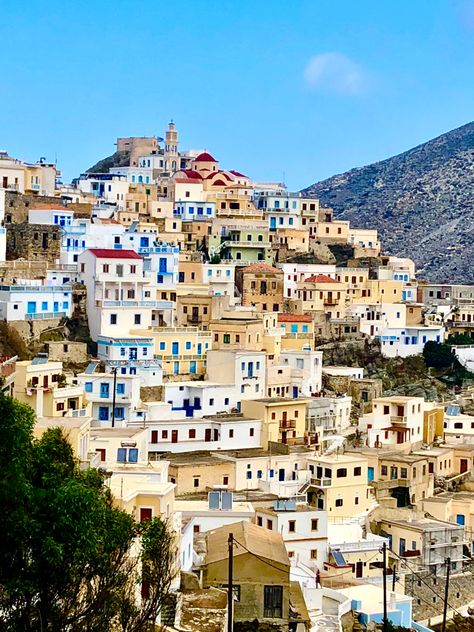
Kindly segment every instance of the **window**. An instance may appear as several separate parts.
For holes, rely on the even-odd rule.
[[[254,429],[253,427],[249,429],[249,436],[252,437],[254,436]]]
[[[167,439],[168,437],[168,430],[163,430],[162,433],[162,439]]]
[[[234,429],[229,429],[229,438],[234,438]]]
[[[116,325],[117,323],[117,314],[110,314],[110,324],[112,325]]]
[[[56,406],[56,410],[59,411],[63,411],[64,409],[64,403],[62,402],[58,402]]]
[[[335,505],[337,507],[342,507],[343,505],[343,500],[342,498],[338,498],[337,500],[336,498]]]
[[[151,443],[158,443],[158,431],[156,430],[152,430],[151,433]]]
[[[198,488],[199,486],[199,477],[194,477],[193,482],[193,486],[194,488]]]
[[[85,385],[85,392],[92,392],[93,388],[93,386],[92,382],[86,382]]]
[[[381,468],[381,474],[382,476],[386,476],[388,472],[388,467],[386,465],[382,465]]]
[[[264,586],[264,617],[269,618],[282,618],[283,587],[272,585],[270,586]]]
[[[317,559],[318,555],[317,557],[317,549],[312,549],[310,555],[311,559]]]
[[[354,476],[360,476],[362,472],[362,471],[361,467],[355,467],[354,470]]]
[[[403,479],[407,479],[408,475],[407,470],[407,468],[402,467],[400,470],[400,478]]]
[[[247,471],[246,474],[246,478],[247,480],[251,480],[252,478],[252,473],[251,471]]]
[[[191,342],[189,341],[188,340],[185,344],[185,349],[187,350],[191,350]]]
[[[191,439],[195,439],[196,437],[196,429],[192,428],[188,430],[188,437]]]
[[[273,528],[273,521],[271,519],[267,519],[267,529],[272,530]]]
[[[295,533],[296,531],[296,521],[294,520],[290,520],[288,523],[288,531],[291,533]]]
[[[223,340],[224,344],[229,344],[230,342],[230,334],[224,334],[223,336]]]
[[[134,324],[137,325],[141,324],[141,315],[139,314],[135,314],[134,317]]]
[[[336,471],[336,477],[339,478],[343,477],[347,477],[347,469],[345,468],[338,468]]]
[[[311,530],[313,531],[317,531],[318,529],[318,519],[313,518],[312,520],[311,518]]]

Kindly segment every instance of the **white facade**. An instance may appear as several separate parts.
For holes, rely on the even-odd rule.
[[[286,501],[275,501],[273,509],[256,509],[255,514],[257,525],[275,531],[281,534],[291,562],[297,566],[301,565],[314,571],[318,569],[322,570],[324,562],[327,561],[327,512],[309,506],[305,504],[298,504]]]
[[[459,444],[474,445],[474,416],[460,413],[460,406],[448,406],[444,418],[444,433],[445,439],[448,444]]]
[[[264,351],[230,350],[209,350],[207,354],[207,376],[210,381],[228,384],[235,384],[236,396],[239,400],[251,400],[265,397],[266,361],[266,355]]]
[[[187,417],[201,418],[205,416],[228,412],[236,408],[237,402],[237,398],[234,385],[208,382],[188,381],[190,382],[169,382],[164,385],[164,400],[172,406],[172,410],[179,410],[184,412]]]
[[[382,331],[388,328],[403,328],[406,324],[406,305],[402,303],[366,304],[361,303],[359,304],[355,302],[350,307],[350,315],[359,319],[360,332],[372,338],[380,336]]]
[[[350,420],[352,397],[345,395],[326,397],[312,397],[308,405],[307,420],[308,418],[308,430],[311,432],[322,432],[318,428],[324,431],[341,432],[350,426]]]
[[[194,221],[214,219],[216,216],[215,202],[207,201],[206,202],[200,201],[191,201],[188,200],[184,201],[180,201],[175,203],[174,215],[180,218],[184,221]]]
[[[114,395],[114,373],[93,373],[79,373],[76,382],[82,386],[88,400],[92,405],[92,416],[95,420],[108,427],[112,422],[112,415]],[[137,419],[135,411],[140,406],[140,377],[135,375],[124,375],[116,373],[115,382],[115,412],[114,425],[118,427],[125,426],[129,422]]]
[[[410,326],[402,328],[386,328],[381,331],[380,335],[382,355],[386,357],[405,357],[413,355],[421,354],[426,343],[430,341],[439,342],[444,342],[444,328],[435,326]]]
[[[341,366],[333,366],[325,365],[323,368],[323,373],[332,376],[338,376],[349,377],[352,379],[361,380],[364,376],[364,369],[359,367]]]
[[[196,531],[202,533],[207,532],[225,525],[236,523],[244,521],[251,522],[254,516],[254,510],[250,502],[237,502],[233,501],[231,508],[227,509],[217,508],[210,508],[208,500],[175,500],[175,510],[181,513],[183,519],[191,519],[196,528]]]
[[[54,225],[62,228],[67,227],[72,225],[73,217],[74,213],[65,208],[61,209],[60,207],[54,207],[50,209],[40,208],[42,209],[30,209],[28,213],[28,220],[29,224],[33,224]]]
[[[142,386],[160,386],[163,382],[163,373],[161,360],[154,358],[154,346],[152,338],[140,337],[133,337],[113,338],[102,336],[98,336],[97,342],[98,346],[98,358],[104,361],[107,370],[116,367],[119,375],[139,375]]]
[[[289,299],[297,299],[297,284],[302,282],[307,278],[314,275],[325,275],[335,279],[336,277],[336,266],[328,264],[307,264],[285,263],[278,263],[277,266],[284,271],[284,298]]]
[[[289,366],[292,370],[292,386],[298,387],[298,396],[310,396],[314,393],[320,393],[322,386],[322,368],[323,352],[310,350],[292,350],[282,351],[280,355],[280,363],[284,366]]]
[[[84,193],[90,194],[99,199],[108,202],[116,204],[118,210],[125,210],[126,206],[126,200],[129,189],[129,183],[126,176],[111,174],[82,174],[77,183],[77,187]]]
[[[27,280],[24,285],[0,285],[0,318],[9,321],[42,320],[46,319],[69,318],[73,312],[72,299],[72,287],[69,285],[45,286],[33,280]]]
[[[413,447],[420,447],[423,437],[423,428],[425,403],[423,397],[408,397],[399,395],[373,399],[373,411],[359,418],[359,429],[367,434],[367,446],[372,447],[396,447],[408,442]]]
[[[209,285],[213,295],[220,296],[229,295],[229,305],[232,306],[236,304],[235,291],[235,264],[222,263],[214,264],[207,263],[203,264],[203,282]]]
[[[189,419],[161,421],[146,419],[146,427],[150,430],[149,449],[152,452],[170,452],[174,453],[207,450],[235,450],[247,448],[257,448],[261,446],[261,420],[252,419],[230,415],[226,416],[197,419]]]
[[[6,260],[6,239],[5,216],[5,190],[0,188],[0,264]]]

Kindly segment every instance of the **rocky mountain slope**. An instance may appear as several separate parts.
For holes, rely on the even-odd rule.
[[[438,282],[474,283],[474,121],[397,156],[329,178],[306,188],[303,193],[320,199],[324,205],[333,207],[338,218],[350,220],[353,226],[378,228],[384,251],[395,255],[412,257],[417,263],[419,277]]]

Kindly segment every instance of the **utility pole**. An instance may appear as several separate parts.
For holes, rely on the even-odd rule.
[[[446,557],[446,580],[445,587],[444,604],[443,613],[442,628],[442,632],[446,632],[447,614],[448,603],[449,589],[449,582],[451,562],[450,557]]]
[[[393,566],[392,571],[393,571],[392,584],[392,592],[395,592],[396,584],[396,570],[395,566]]]
[[[387,545],[384,541],[382,548],[383,558],[383,632],[388,632],[387,606]]]
[[[228,593],[227,597],[228,615],[228,619],[227,632],[233,632],[233,533],[229,533],[228,540]]]
[[[111,424],[113,428],[115,425],[115,413],[116,395],[116,391],[117,371],[117,367],[113,367],[112,369],[113,377],[113,388],[112,409]]]

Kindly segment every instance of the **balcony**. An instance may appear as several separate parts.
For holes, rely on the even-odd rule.
[[[0,291],[21,292],[31,292],[54,293],[52,292],[71,293],[73,288],[69,285],[52,286],[36,285],[0,285]]]
[[[323,300],[324,305],[327,306],[334,306],[338,305],[338,300],[334,298],[330,298],[328,297]]]
[[[206,357],[205,355],[190,355],[192,354],[186,355],[184,354],[174,355],[170,353],[168,354],[155,354],[154,357],[155,359],[166,362],[179,361],[205,361]]]
[[[63,311],[56,312],[47,312],[31,314],[25,314],[25,320],[38,320],[53,319],[57,319],[66,318],[67,314]]]
[[[330,478],[317,478],[311,477],[311,485],[318,487],[330,487],[332,483],[332,479]]]
[[[390,420],[393,425],[399,425],[405,427],[406,427],[407,423],[407,417],[405,416],[392,416],[394,415],[390,416]]]
[[[101,300],[96,300],[96,307],[108,307],[112,308],[121,307],[127,307],[131,308],[142,307],[156,309],[160,306],[158,301],[146,301],[124,300]]]
[[[19,191],[19,184],[17,183],[7,183],[7,185],[5,188],[8,190]]]
[[[33,183],[27,188],[30,190],[35,191],[39,191],[40,189],[40,185],[35,183]]]
[[[210,338],[212,334],[210,331],[205,331],[197,327],[186,327],[188,326],[180,327],[169,327],[151,326],[151,331],[155,333],[168,334],[174,334],[179,333],[183,334],[192,333],[198,333],[199,337],[203,337]]]
[[[406,550],[401,553],[400,556],[404,558],[408,558],[417,557],[421,555],[421,553],[420,551],[416,549],[417,550]]]
[[[232,240],[228,240],[224,242],[223,241],[223,245],[228,248],[236,247],[243,248],[270,248],[271,245],[269,241],[250,241]]]
[[[295,419],[292,419],[288,420],[284,420],[280,421],[280,425],[279,426],[281,430],[294,429],[296,428],[296,421]]]

